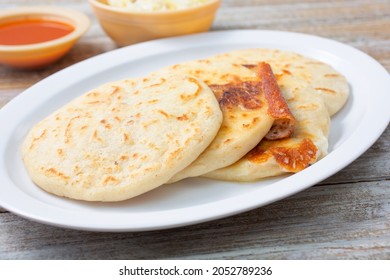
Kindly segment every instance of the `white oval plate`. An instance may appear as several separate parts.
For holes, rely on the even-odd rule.
[[[390,118],[390,77],[386,70],[372,58],[354,48],[331,40],[303,34],[273,31],[242,30],[214,32],[147,42],[112,51],[92,58],[67,68],[39,82],[15,98],[0,111],[0,205],[8,210],[32,220],[52,225],[78,229],[100,231],[134,231],[153,230],[188,225],[224,217],[259,207],[284,198],[312,186],[342,169],[358,157],[374,143],[388,125]],[[250,47],[275,48],[294,51],[329,64],[348,78],[351,90],[351,96],[345,107],[333,118],[330,139],[330,154],[317,163],[298,174],[270,179],[252,183],[232,183],[198,178],[188,179],[178,183],[164,186],[128,201],[116,203],[102,203],[80,202],[54,196],[43,191],[31,182],[24,167],[21,157],[20,146],[28,130],[41,119],[70,100],[92,88],[106,82],[128,77],[141,76],[161,67],[187,60],[202,58],[218,53]]]

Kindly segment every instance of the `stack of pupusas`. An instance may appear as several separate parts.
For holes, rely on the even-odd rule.
[[[265,49],[251,49],[230,52],[205,59],[186,62],[153,72],[147,77],[118,81],[103,85],[86,93],[53,113],[33,127],[25,139],[22,149],[23,159],[29,175],[36,184],[50,193],[75,199],[91,201],[119,201],[128,199],[151,190],[164,184],[178,181],[188,177],[201,176],[220,180],[251,181],[286,173],[297,173],[327,155],[330,117],[343,107],[348,97],[348,85],[345,78],[328,65],[291,52]]]

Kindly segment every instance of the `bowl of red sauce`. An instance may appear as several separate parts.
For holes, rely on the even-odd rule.
[[[0,12],[0,64],[8,65],[15,68],[32,69],[43,68],[53,63],[63,57],[89,28],[90,22],[89,18],[81,12],[61,7],[54,7],[42,6],[40,7],[23,7],[11,9]]]

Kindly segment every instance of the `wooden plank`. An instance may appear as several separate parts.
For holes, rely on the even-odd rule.
[[[382,135],[368,151],[367,151],[360,157],[348,166],[333,176],[327,179],[322,183],[326,184],[336,184],[348,182],[370,181],[379,180],[390,180],[390,125]]]
[[[316,186],[282,201],[232,217],[182,228],[138,233],[97,233],[55,228],[22,219],[12,214],[6,213],[0,214],[0,258],[19,259],[175,259],[319,259],[343,259],[352,256],[357,259],[388,259],[390,255],[390,223],[388,219],[390,212],[390,180],[349,184]]]
[[[224,1],[224,8],[223,13],[219,13],[213,28],[217,30],[244,29],[253,29],[276,30],[300,32],[322,36],[349,44],[367,53],[380,61],[389,72],[390,68],[390,36],[389,31],[383,29],[383,26],[390,26],[390,5],[384,1],[241,1]]]

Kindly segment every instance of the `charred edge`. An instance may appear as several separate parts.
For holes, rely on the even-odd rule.
[[[230,83],[225,85],[210,85],[210,87],[218,99],[220,106],[229,108],[234,107],[241,106],[247,109],[252,110],[258,109],[262,107],[262,103],[260,99],[261,89],[259,82],[249,81],[234,84]]]

